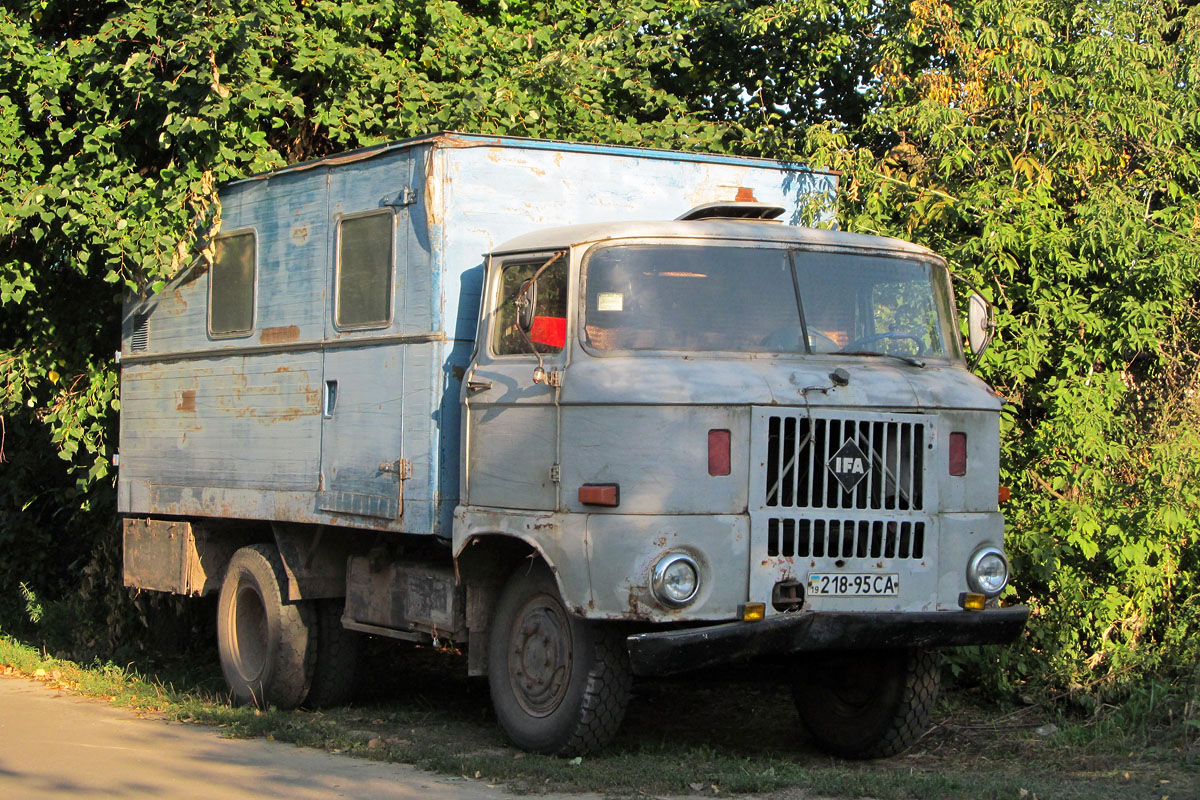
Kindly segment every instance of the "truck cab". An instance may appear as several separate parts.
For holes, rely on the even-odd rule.
[[[1008,576],[998,498],[998,395],[966,368],[950,272],[941,258],[924,248],[894,239],[780,225],[767,219],[783,210],[731,204],[672,221],[582,225],[539,231],[507,242],[490,253],[476,347],[463,384],[463,501],[455,512],[453,551],[468,585],[491,569],[496,543],[518,541],[527,551],[500,583],[496,615],[467,620],[492,641],[487,668],[502,725],[514,739],[536,750],[580,736],[546,722],[570,703],[579,654],[616,661],[583,665],[604,675],[622,671],[660,675],[763,655],[788,658],[799,713],[821,745],[851,758],[894,753],[923,733],[937,692],[937,646],[1008,641],[1021,629],[1028,611],[997,606]],[[623,632],[605,647],[603,631]],[[614,682],[615,706],[627,690]]]

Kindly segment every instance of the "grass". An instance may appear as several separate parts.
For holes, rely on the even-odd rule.
[[[574,761],[521,753],[507,744],[492,719],[485,682],[467,678],[461,656],[389,643],[376,643],[364,665],[364,691],[357,705],[323,711],[265,711],[229,707],[213,652],[192,660],[147,670],[97,662],[87,666],[50,657],[8,636],[0,636],[0,671],[36,677],[64,690],[81,693],[142,712],[215,726],[230,737],[265,737],[372,759],[406,762],[438,773],[503,782],[519,793],[590,791],[618,797],[765,795],[782,800],[827,797],[1015,799],[1047,798],[1200,798],[1200,728],[1187,717],[1198,709],[1196,674],[1137,693],[1120,706],[1101,703],[1078,719],[1034,705],[995,707],[966,691],[951,691],[936,712],[934,729],[906,756],[856,764],[832,759],[812,749],[798,725],[789,695],[769,669],[711,672],[671,681],[640,681],[622,733],[604,753]]]

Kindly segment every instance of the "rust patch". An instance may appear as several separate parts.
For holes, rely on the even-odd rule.
[[[309,236],[309,228],[306,226],[297,226],[291,230],[291,239],[295,245],[303,245],[306,243]]]
[[[291,326],[264,328],[259,336],[261,344],[278,344],[294,342],[298,340],[300,335],[299,327],[296,325],[289,325]]]
[[[291,371],[291,368],[287,366],[280,366],[273,371],[277,374],[282,373],[286,373]]]
[[[739,187],[736,194],[735,202],[757,202],[757,200],[752,189],[747,187]]]
[[[176,407],[178,411],[193,412],[196,410],[196,390],[185,390],[179,395]]]

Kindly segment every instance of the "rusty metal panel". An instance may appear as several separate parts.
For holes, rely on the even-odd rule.
[[[346,590],[347,600],[345,614],[347,620],[362,625],[402,632],[422,632],[437,636],[462,638],[466,636],[463,590],[457,586],[453,568],[440,564],[400,564],[391,559],[355,556],[349,559]]]
[[[193,525],[189,522],[126,518],[123,525],[124,569],[124,586],[189,595],[200,595],[216,590],[228,556],[202,559]]]

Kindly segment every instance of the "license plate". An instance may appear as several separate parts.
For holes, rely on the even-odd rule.
[[[817,573],[808,575],[808,594],[823,596],[897,596],[899,591],[898,573]]]

